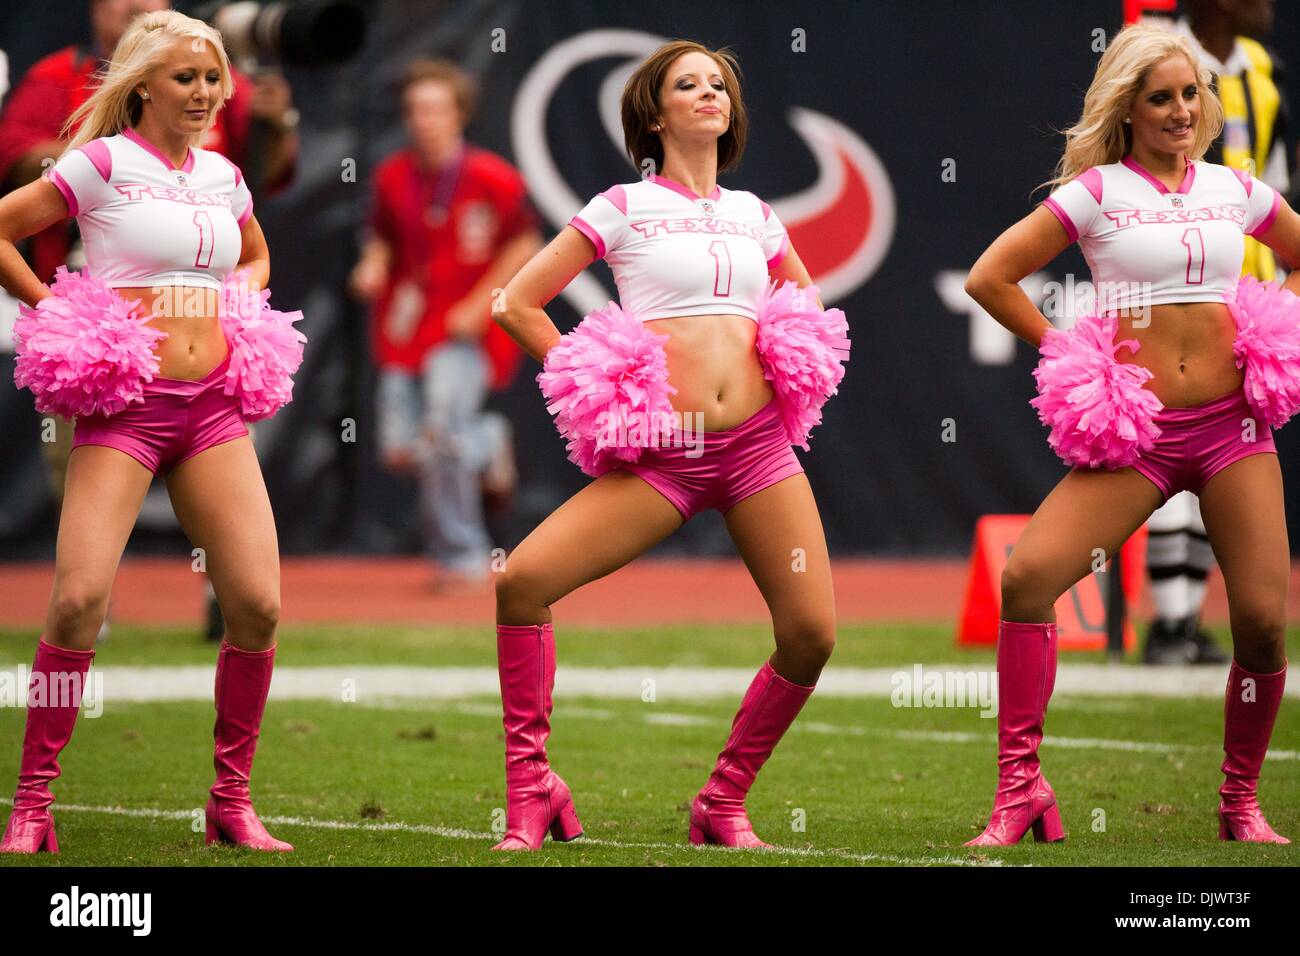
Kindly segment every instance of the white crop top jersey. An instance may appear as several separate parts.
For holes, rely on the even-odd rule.
[[[597,258],[604,258],[612,268],[622,308],[640,321],[688,315],[738,314],[756,321],[758,297],[769,280],[768,271],[782,261],[790,244],[785,229],[773,210],[750,192],[715,187],[710,197],[701,198],[680,184],[656,174],[643,181],[615,186],[596,196],[568,222],[594,243]]]
[[[1168,303],[1224,301],[1226,293],[1237,284],[1244,254],[1243,235],[1257,236],[1273,225],[1282,199],[1275,190],[1245,172],[1202,161],[1188,163],[1182,184],[1173,192],[1129,156],[1117,163],[1094,167],[1054,191],[1043,203],[1057,216],[1072,240],[1078,241],[1091,271],[1099,308],[1108,311]]]
[[[239,169],[219,153],[192,147],[184,164],[176,169],[157,147],[129,128],[120,134],[97,139],[66,153],[43,175],[63,193],[71,216],[75,216],[83,238],[88,270],[112,287],[176,285],[218,288],[240,259],[242,228],[254,211],[251,195]]]

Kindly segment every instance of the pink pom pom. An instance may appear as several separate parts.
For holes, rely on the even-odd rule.
[[[1143,386],[1154,374],[1142,366],[1118,362],[1114,357],[1118,349],[1126,346],[1136,353],[1139,346],[1135,339],[1115,343],[1117,318],[1092,315],[1080,318],[1071,331],[1046,330],[1040,348],[1042,357],[1034,373],[1040,395],[1031,400],[1043,424],[1050,428],[1049,443],[1066,465],[1113,470],[1133,464],[1143,452],[1152,450],[1160,431],[1153,418],[1164,408],[1158,397]]]
[[[1233,347],[1237,367],[1245,369],[1244,388],[1247,399],[1256,413],[1273,428],[1279,428],[1300,409],[1300,301],[1295,294],[1272,283],[1265,283],[1251,276],[1242,276],[1227,298],[1227,305],[1236,325],[1236,335]]]
[[[612,301],[602,308],[593,311],[546,353],[543,371],[536,376],[557,428],[566,441],[569,459],[588,475],[599,476],[614,467],[618,461],[637,462],[644,448],[653,446],[671,432],[675,419],[669,396],[678,390],[668,384],[667,360],[663,345],[669,336],[654,334],[642,323],[626,313]]]
[[[230,348],[230,361],[223,390],[225,394],[239,396],[243,416],[248,422],[268,418],[292,399],[293,375],[301,365],[306,337],[291,324],[304,318],[301,311],[282,312],[269,308],[270,290],[257,288],[248,282],[247,270],[239,270],[226,278],[221,291],[222,326]]]
[[[14,330],[16,348],[15,385],[32,390],[37,410],[69,418],[77,416],[112,415],[143,398],[143,386],[158,373],[159,361],[153,346],[168,334],[147,324],[152,316],[139,314],[134,303],[119,297],[103,280],[58,267],[50,295],[38,303],[35,309],[21,304]]]
[[[757,348],[766,379],[772,383],[790,442],[809,451],[808,436],[812,428],[822,421],[821,409],[828,397],[835,394],[845,372],[842,364],[849,356],[848,324],[844,312],[836,307],[822,312],[817,306],[818,288],[812,284],[801,289],[793,280],[780,283],[774,280],[765,286],[757,306]]]

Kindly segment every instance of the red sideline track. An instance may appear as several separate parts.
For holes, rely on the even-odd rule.
[[[290,626],[321,623],[430,625],[448,623],[489,625],[494,619],[494,597],[489,583],[480,595],[439,595],[432,591],[433,565],[419,558],[294,557],[282,561],[282,624]],[[739,559],[668,560],[643,558],[568,595],[553,607],[558,618],[575,626],[622,627],[679,623],[725,624],[770,622],[763,599]],[[966,584],[967,560],[897,560],[841,558],[832,563],[839,622],[957,622]],[[195,626],[203,617],[203,584],[184,558],[124,558],[113,589],[112,616],[116,623]],[[52,562],[0,564],[0,628],[42,628],[53,578]],[[1221,574],[1211,573],[1205,612],[1207,623],[1222,625],[1227,623],[1227,607]],[[1292,566],[1288,606],[1289,622],[1300,622],[1300,561]],[[1149,595],[1144,594],[1139,611],[1141,621],[1150,613]]]

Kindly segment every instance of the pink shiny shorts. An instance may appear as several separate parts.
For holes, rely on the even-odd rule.
[[[156,377],[144,386],[143,401],[131,404],[113,416],[77,417],[72,448],[88,444],[112,447],[130,455],[155,474],[163,474],[187,459],[209,448],[249,434],[242,415],[238,396],[223,394],[224,377],[231,358],[227,355],[220,365],[201,380],[191,381]]]
[[[803,472],[782,422],[776,398],[741,424],[719,431],[682,432],[679,425],[670,439],[660,447],[645,449],[637,463],[620,463],[617,467],[639,476],[667,498],[687,520],[699,512],[713,508],[724,513],[740,501],[786,478]]]
[[[1237,461],[1254,454],[1277,453],[1272,432],[1267,423],[1257,417],[1246,398],[1244,390],[1239,389],[1211,401],[1184,408],[1165,408],[1154,419],[1162,431],[1152,451],[1142,455],[1133,467],[1156,485],[1166,500],[1181,490],[1189,490],[1199,496],[1212,476]]]

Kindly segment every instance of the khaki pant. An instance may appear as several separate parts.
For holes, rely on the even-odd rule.
[[[51,488],[57,503],[62,504],[65,478],[68,460],[72,447],[75,420],[70,420],[51,414],[42,417],[40,431],[42,456],[46,465]]]

